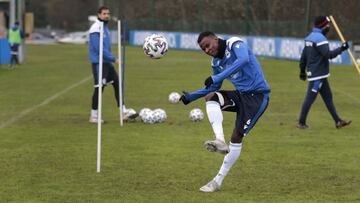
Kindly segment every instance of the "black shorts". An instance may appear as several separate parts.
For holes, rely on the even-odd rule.
[[[103,63],[103,71],[102,75],[103,81],[103,85],[106,85],[112,83],[118,83],[118,75],[114,67],[111,63]],[[97,87],[98,87],[98,80],[99,74],[98,76],[99,70],[99,64],[92,64],[92,69],[94,80],[94,86]]]
[[[224,98],[221,99],[230,102],[222,102],[221,109],[224,111],[235,112],[237,113],[235,127],[240,130],[240,133],[246,136],[249,132],[255,125],[257,121],[265,111],[268,105],[269,99],[269,93],[240,93],[237,91],[219,91]]]

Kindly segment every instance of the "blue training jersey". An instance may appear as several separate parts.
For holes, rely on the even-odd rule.
[[[192,101],[204,96],[211,92],[217,91],[221,88],[223,80],[226,79],[230,81],[234,86],[237,91],[241,93],[250,92],[261,92],[265,93],[270,92],[270,88],[265,79],[262,72],[261,66],[252,52],[244,42],[240,38],[236,37],[232,37],[226,41],[226,48],[225,53],[222,59],[217,58],[213,58],[211,64],[213,69],[213,73],[212,78],[214,82],[211,86],[207,88],[203,88],[185,95],[188,100]]]
[[[300,68],[303,73],[306,69],[307,77],[308,81],[312,81],[321,79],[326,78],[330,76],[329,67],[329,60],[336,57],[342,53],[341,47],[330,51],[328,41],[324,34],[323,34],[321,29],[317,28],[313,28],[312,32],[305,38],[305,46],[302,52],[300,60]]]
[[[91,63],[96,64],[100,63],[99,62],[99,58],[100,32],[101,21],[97,19],[94,24],[90,27],[89,34],[89,42],[88,46],[89,50],[89,56]],[[111,38],[110,33],[106,24],[104,23],[103,44],[103,63],[108,63],[115,62],[116,60],[115,56],[112,55],[111,50]]]

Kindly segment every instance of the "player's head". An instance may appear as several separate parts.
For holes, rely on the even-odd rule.
[[[15,29],[17,29],[19,26],[19,22],[17,21],[13,24],[12,28]]]
[[[217,56],[219,51],[219,39],[213,32],[209,31],[204,31],[199,34],[198,39],[197,41],[201,49],[207,54],[213,57]]]
[[[99,20],[106,22],[108,22],[110,18],[110,12],[109,8],[105,7],[106,6],[101,6],[98,10],[98,12],[97,12]]]
[[[330,21],[329,17],[325,16],[318,16],[317,18],[316,16],[314,23],[314,27],[321,29],[323,34],[325,35],[329,32],[330,28]]]

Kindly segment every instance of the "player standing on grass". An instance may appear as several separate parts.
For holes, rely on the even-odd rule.
[[[21,43],[25,36],[24,32],[20,29],[20,27],[19,22],[15,22],[14,24],[9,31],[8,35],[10,47],[11,49],[11,54],[10,67],[12,67],[12,65],[19,65],[19,47],[21,44]]]
[[[111,38],[109,30],[107,25],[110,18],[110,11],[107,7],[103,6],[98,9],[98,18],[95,22],[90,28],[89,33],[89,54],[90,60],[92,64],[92,71],[94,79],[94,92],[92,98],[92,106],[91,115],[89,121],[91,123],[97,123],[98,115],[98,87],[99,57],[100,31],[101,22],[105,23],[104,24],[103,55],[103,86],[104,84],[102,91],[106,85],[112,83],[114,90],[117,105],[119,108],[119,82],[118,75],[112,63],[118,63],[117,59],[112,55],[111,50]],[[123,106],[124,112],[123,120],[133,120],[139,115],[126,111],[125,106]]]
[[[227,174],[240,155],[243,137],[247,135],[268,106],[270,89],[263,75],[261,67],[255,56],[244,42],[240,38],[234,37],[227,40],[220,39],[212,32],[207,31],[200,33],[198,40],[198,44],[205,53],[213,58],[211,63],[213,70],[213,75],[209,77],[205,80],[205,87],[196,91],[190,93],[184,92],[181,99],[185,105],[201,97],[205,97],[207,114],[215,135],[215,139],[204,142],[206,149],[212,152],[218,152],[225,155],[223,163],[218,174],[207,184],[199,189],[203,192],[214,192],[219,190],[224,179]],[[229,147],[225,142],[222,123],[223,119],[222,111],[236,112],[236,120]],[[227,91],[223,90],[219,90],[224,79],[229,80],[234,86],[236,90]]]
[[[319,92],[326,105],[327,108],[335,122],[335,127],[339,129],[350,124],[351,120],[342,120],[337,113],[333,102],[331,89],[327,79],[330,75],[329,70],[329,59],[334,58],[349,48],[348,42],[344,42],[341,47],[334,50],[329,50],[329,44],[326,37],[325,37],[330,28],[330,19],[326,16],[319,16],[315,19],[313,31],[305,38],[305,46],[302,52],[300,63],[300,79],[309,81],[307,93],[302,108],[299,120],[296,128],[305,129],[309,127],[306,124],[306,118],[309,111]]]

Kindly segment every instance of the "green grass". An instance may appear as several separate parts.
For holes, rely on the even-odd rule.
[[[187,90],[192,91],[202,86],[204,79],[211,73],[209,57],[199,52],[170,50],[167,56],[160,60],[152,60],[145,57],[140,48],[127,48],[125,92],[127,106],[139,110],[144,107],[165,109],[169,117],[164,124],[147,125],[140,122],[126,124],[120,128],[112,87],[107,87],[104,93],[103,118],[108,122],[103,126],[102,143],[102,170],[100,174],[96,174],[97,127],[88,123],[92,90],[92,78],[28,113],[24,112],[40,104],[52,96],[91,75],[86,46],[27,46],[27,63],[10,70],[4,65],[0,67],[0,125],[7,123],[0,131],[0,202],[360,202],[360,143],[359,139],[360,125],[360,81],[355,69],[349,66],[332,66],[330,81],[337,110],[341,117],[353,120],[353,125],[338,131],[319,95],[308,117],[309,130],[298,130],[295,126],[306,89],[306,83],[298,80],[298,62],[266,59],[260,59],[266,78],[272,88],[270,103],[268,109],[245,140],[241,157],[225,179],[221,192],[206,194],[198,192],[199,187],[208,182],[217,172],[224,156],[207,152],[202,146],[203,142],[212,137],[212,130],[207,120],[195,124],[188,119],[188,112],[195,107],[205,110],[203,98],[186,106],[169,104],[167,98],[169,92]],[[234,114],[224,112],[224,129],[228,140],[234,124]],[[231,85],[226,82],[223,88],[230,89]]]

